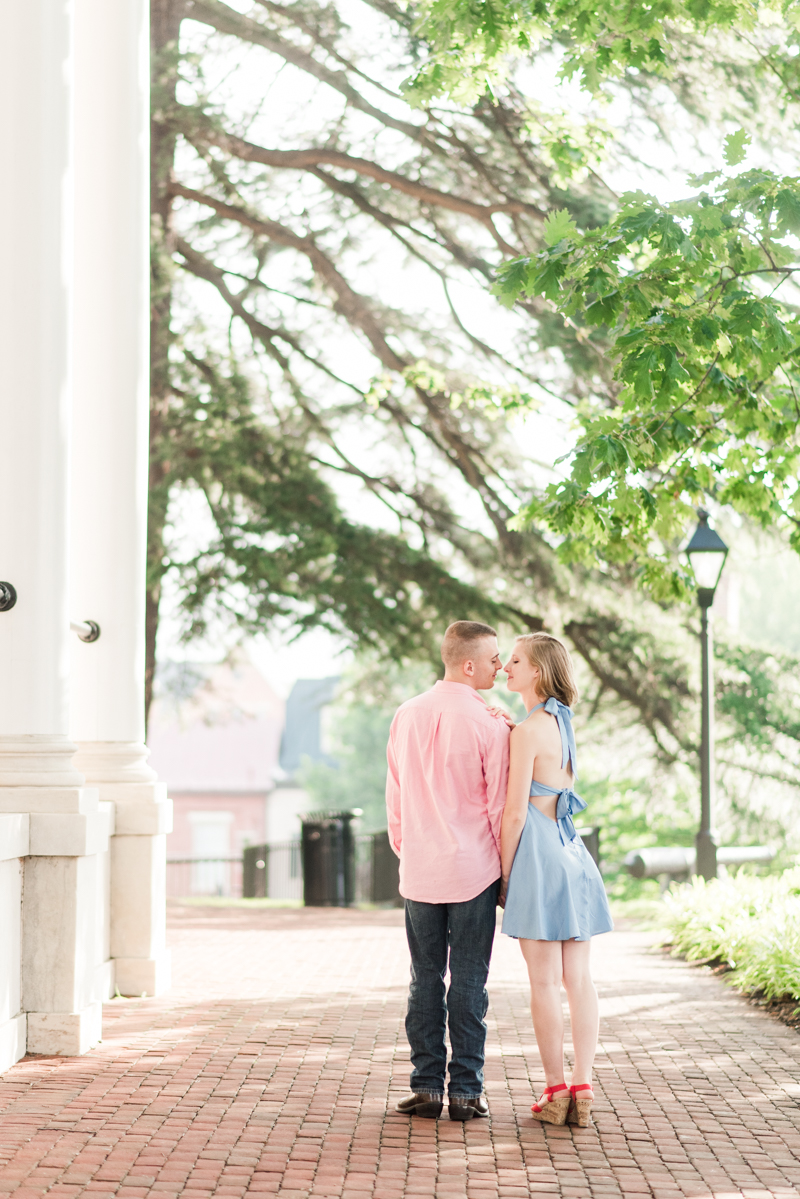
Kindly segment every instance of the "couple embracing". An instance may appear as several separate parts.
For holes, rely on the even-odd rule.
[[[448,1025],[451,1048],[448,1092],[449,1118],[461,1121],[489,1114],[482,1092],[488,1000],[486,986],[495,931],[497,904],[504,908],[502,931],[519,941],[530,979],[533,1024],[545,1077],[545,1091],[531,1108],[534,1118],[554,1124],[590,1124],[593,1097],[591,1075],[598,1034],[598,1002],[590,971],[590,938],[613,927],[601,876],[575,830],[573,816],[587,805],[572,791],[577,772],[571,708],[578,696],[569,654],[559,639],[540,632],[517,638],[507,665],[502,666],[495,629],[479,622],[457,621],[446,630],[441,649],[446,676],[429,691],[401,705],[393,721],[388,749],[387,804],[390,840],[400,859],[400,881],[411,960],[411,979],[406,1025],[412,1060],[411,1095],[396,1106],[401,1113],[438,1118],[444,1105]],[[479,692],[491,689],[500,670],[506,670],[508,690],[519,693],[529,716],[516,727],[504,713],[487,706]],[[564,1073],[564,1030],[560,991],[563,981],[569,1004],[574,1058],[570,1086]]]

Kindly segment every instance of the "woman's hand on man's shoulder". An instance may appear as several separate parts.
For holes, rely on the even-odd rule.
[[[501,719],[505,722],[509,729],[513,730],[516,726],[515,722],[506,710],[497,706],[491,706],[487,705],[487,712],[494,717]]]

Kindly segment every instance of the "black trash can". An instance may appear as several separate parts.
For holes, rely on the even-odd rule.
[[[302,849],[304,904],[308,906],[330,906],[345,907],[355,903],[355,842],[352,827],[354,812],[311,813],[302,822]]]

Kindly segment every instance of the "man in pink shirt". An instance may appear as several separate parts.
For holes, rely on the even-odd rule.
[[[447,1061],[446,1025],[449,1021],[451,1051],[448,1094],[450,1119],[464,1120],[489,1114],[482,1093],[488,999],[486,987],[494,935],[500,875],[499,838],[507,787],[509,727],[505,719],[488,708],[478,691],[491,689],[501,665],[495,629],[477,622],[457,621],[446,630],[441,650],[446,676],[429,691],[402,704],[393,720],[388,747],[387,804],[390,841],[400,860],[400,890],[405,899],[406,928],[411,957],[411,979],[406,1025],[412,1060],[411,1096],[396,1105],[399,1112],[435,1118],[442,1112]],[[449,990],[444,980],[449,965]]]

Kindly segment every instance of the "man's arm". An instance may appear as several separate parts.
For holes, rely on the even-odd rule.
[[[495,719],[493,728],[487,730],[483,760],[483,767],[487,798],[487,809],[491,829],[499,852],[501,826],[507,791],[509,760],[509,747],[510,731],[505,723]]]
[[[396,731],[396,724],[393,720],[390,732],[387,748],[387,761],[388,765],[386,785],[386,803],[390,844],[396,855],[400,857],[401,837],[400,781],[396,753],[395,739]]]

